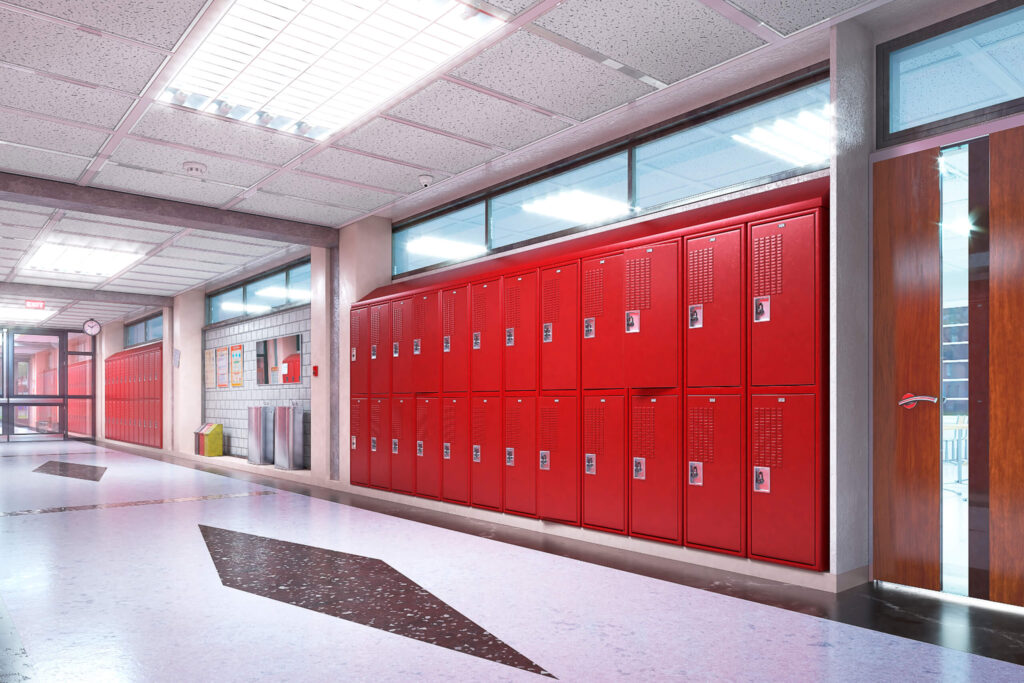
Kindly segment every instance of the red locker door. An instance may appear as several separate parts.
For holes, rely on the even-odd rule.
[[[369,485],[370,481],[369,420],[369,400],[364,398],[356,398],[351,400],[350,419],[350,483],[358,485]]]
[[[816,291],[815,268],[817,257],[815,218],[814,214],[751,226],[751,306],[748,310],[751,317],[751,383],[759,386],[806,385],[815,384],[815,331]]]
[[[537,354],[538,340],[537,317],[537,273],[536,271],[520,275],[506,276],[503,283],[504,305],[504,324],[503,329],[505,388],[510,391],[535,389],[537,381]]]
[[[439,356],[441,347],[439,311],[439,296],[437,292],[414,296],[413,338],[412,347],[414,390],[419,393],[437,393],[440,389],[440,369]]]
[[[579,461],[578,436],[579,426],[576,397],[539,397],[539,410],[537,473],[537,513],[540,518],[573,524],[579,524]]]
[[[504,432],[503,436],[504,476],[504,510],[508,512],[532,516],[536,514],[536,399],[532,397],[504,397]]]
[[[623,396],[585,396],[584,401],[583,442],[583,525],[623,532],[626,530],[626,477],[628,469],[625,456],[625,402]]]
[[[684,518],[687,544],[739,553],[743,552],[745,466],[743,455],[743,397],[736,395],[716,395],[712,396],[688,396],[686,400],[686,450],[684,479],[686,484],[685,509]]]
[[[471,400],[471,489],[471,502],[473,506],[497,509],[502,508],[502,480],[504,465],[504,454],[501,448],[501,406],[499,397],[484,397],[474,396]]]
[[[496,391],[500,390],[501,350],[504,338],[499,317],[499,280],[473,285],[471,291],[472,302],[470,331],[471,390],[478,392]]]
[[[678,440],[678,397],[666,396],[634,396],[631,400],[631,461],[630,534],[639,535],[677,542],[681,540],[680,518],[682,507],[680,483],[680,450]]]
[[[370,484],[375,487],[389,489],[391,485],[391,460],[390,437],[391,433],[390,424],[391,415],[389,399],[374,398],[369,400],[369,415],[370,419],[369,438]]]
[[[748,473],[750,490],[750,514],[749,543],[751,555],[807,565],[819,565],[819,539],[822,533],[820,505],[816,505],[819,470],[816,454],[816,415],[815,396],[810,394],[794,395],[755,395],[751,397],[751,469]]]
[[[414,393],[413,360],[413,298],[407,298],[391,302],[391,341],[387,351],[391,358],[392,370],[392,392],[398,394]]]
[[[370,375],[370,393],[376,395],[383,395],[391,392],[392,345],[391,340],[391,303],[384,303],[369,307],[369,333],[370,351],[369,355]]]
[[[471,450],[469,420],[470,411],[468,398],[444,398],[442,402],[442,497],[447,501],[469,503]]]
[[[442,303],[442,364],[443,392],[466,392],[469,387],[470,336],[469,331],[469,287],[464,286],[454,289],[444,290],[441,295]]]
[[[440,436],[441,424],[441,400],[437,398],[417,398],[416,403],[416,493],[424,497],[440,498],[442,487],[442,464]]]
[[[620,388],[625,386],[623,355],[624,329],[622,322],[622,313],[625,309],[623,287],[625,277],[624,257],[620,254],[582,261],[582,308],[581,345],[582,383],[584,389],[597,389]]]
[[[678,384],[679,331],[678,318],[679,285],[678,276],[678,244],[674,242],[626,250],[625,255],[624,313],[620,322],[624,332],[623,353],[626,381],[630,387],[672,387]]]
[[[541,334],[540,373],[542,390],[574,390],[578,383],[578,335],[575,331],[579,329],[578,280],[579,266],[574,263],[541,271]]]
[[[416,443],[416,403],[413,397],[399,398],[392,397],[391,402],[391,432],[387,450],[391,455],[391,490],[414,493],[416,489],[417,450]]]
[[[690,238],[686,242],[686,306],[684,310],[686,369],[686,380],[689,387],[738,387],[742,382],[742,358],[743,308],[741,260],[742,256],[741,229],[738,228],[708,236]]]
[[[350,316],[350,390],[352,395],[364,395],[369,393],[369,310],[365,308],[352,308]]]

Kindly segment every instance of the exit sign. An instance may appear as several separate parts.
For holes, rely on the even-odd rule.
[[[40,310],[45,309],[45,302],[38,300],[25,300],[25,307],[28,309],[38,309]]]

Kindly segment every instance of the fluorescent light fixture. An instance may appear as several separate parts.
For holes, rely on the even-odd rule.
[[[487,250],[484,245],[465,242],[430,236],[423,236],[410,241],[406,246],[408,252],[414,254],[433,257],[446,260],[460,260],[470,258],[484,254]]]
[[[261,289],[254,293],[256,296],[270,298],[287,299],[293,301],[309,301],[312,293],[308,290],[275,286],[270,286]]]
[[[252,313],[263,313],[271,310],[271,306],[259,304],[244,304],[240,302],[229,302],[222,302],[220,306],[222,310],[231,312]]]
[[[7,323],[37,323],[53,316],[58,311],[43,309],[28,309],[21,307],[9,307],[5,306],[0,308],[0,322]]]
[[[819,110],[803,110],[794,117],[777,119],[766,127],[756,126],[743,135],[735,134],[731,136],[733,140],[800,167],[825,163],[830,160],[833,147],[832,138],[831,105]]]
[[[31,271],[108,277],[120,272],[143,258],[143,254],[106,249],[86,247],[50,242],[46,242],[39,247],[26,264],[25,269]]]
[[[522,208],[525,212],[543,215],[563,220],[576,225],[583,225],[604,222],[630,213],[630,206],[626,203],[577,189],[560,192],[524,204]]]
[[[969,236],[974,228],[970,220],[966,217],[961,217],[942,222],[941,227],[942,233],[951,232],[958,235]]]
[[[312,138],[324,138],[380,106],[495,31],[504,21],[481,11],[467,11],[467,5],[457,0],[237,0],[173,79],[159,99],[230,118],[253,120],[261,125]]]

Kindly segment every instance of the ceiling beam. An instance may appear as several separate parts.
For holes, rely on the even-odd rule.
[[[133,305],[166,307],[173,306],[173,297],[148,294],[86,289],[81,288],[4,282],[0,284],[0,295],[15,296],[22,296],[33,298]]]
[[[293,221],[236,212],[163,199],[6,173],[0,173],[0,200],[37,206],[161,224],[185,229],[189,228],[246,237],[251,237],[309,246],[330,247],[337,246],[337,232],[331,228]]]

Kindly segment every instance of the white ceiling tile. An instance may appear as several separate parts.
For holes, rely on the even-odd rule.
[[[38,233],[38,229],[29,227],[5,225],[0,224],[0,237],[4,237],[5,245],[10,241],[17,240],[30,242]]]
[[[297,167],[300,170],[405,193],[411,193],[421,188],[418,177],[423,171],[406,165],[379,159],[350,151],[332,147],[315,154]],[[434,171],[435,182],[448,176]]]
[[[231,254],[243,253],[255,257],[267,255],[279,250],[279,246],[258,245],[249,243],[243,243],[216,237],[203,237],[191,234],[182,237],[175,241],[175,246],[199,249],[211,252],[221,252]]]
[[[50,208],[23,203],[7,201],[0,201],[0,209],[6,209],[29,213],[44,214],[48,216],[53,213],[53,209]]]
[[[257,192],[255,195],[234,206],[234,210],[328,226],[335,226],[359,216],[361,212],[318,204],[309,201],[261,192]]]
[[[0,8],[0,60],[62,75],[78,80],[134,93],[140,93],[163,61],[164,55],[151,50],[64,26],[39,18]]]
[[[618,0],[567,0],[535,22],[542,27],[667,83],[673,83],[761,46],[766,42],[696,0],[633,0],[625,4]]]
[[[0,206],[0,222],[11,225],[38,228],[44,226],[50,217],[50,214],[31,213],[19,210],[7,209]],[[2,155],[3,146],[0,146],[0,155]],[[12,204],[10,206],[22,206]]]
[[[386,157],[452,173],[460,172],[496,158],[501,152],[393,121],[378,118],[338,141],[340,145]]]
[[[221,184],[180,176],[141,170],[108,162],[92,182],[94,186],[152,196],[169,198],[192,203],[217,206],[226,203],[245,188]]]
[[[0,140],[84,156],[91,156],[97,153],[108,138],[108,134],[65,124],[39,119],[20,113],[0,111]]]
[[[361,188],[293,173],[282,173],[263,185],[261,189],[272,193],[294,196],[365,211],[373,210],[396,199],[398,195]]]
[[[0,65],[0,105],[58,117],[65,119],[113,129],[134,101],[131,97],[106,90],[91,88],[29,72]]]
[[[389,114],[465,137],[484,142],[489,142],[508,149],[515,149],[566,128],[569,124],[552,117],[444,80],[439,80],[390,110]]]
[[[111,156],[111,160],[119,164],[178,174],[184,173],[183,164],[189,161],[199,162],[207,166],[207,172],[203,179],[246,187],[254,184],[273,170],[268,168],[179,148],[132,139],[124,139]]]
[[[60,153],[34,149],[11,144],[0,144],[0,170],[6,170],[27,175],[73,181],[78,179],[88,166],[89,160],[84,158],[66,155]]]
[[[227,120],[153,103],[131,132],[146,137],[183,144],[201,150],[208,150],[277,165],[285,163],[314,145],[313,141]]]
[[[489,4],[509,12],[516,14],[520,13],[536,4],[539,0],[488,0]]]
[[[163,242],[169,237],[169,233],[125,226],[113,226],[107,223],[82,220],[65,216],[56,226],[57,231],[75,234],[107,237],[153,245]]]
[[[796,31],[832,17],[851,8],[864,4],[865,0],[789,0],[783,3],[776,0],[731,0],[732,3],[784,35],[788,35]]]
[[[653,86],[642,83],[618,71],[597,63],[573,51],[521,30],[493,46],[453,72],[455,76],[507,95],[578,120],[584,120],[636,99],[654,90]]]

